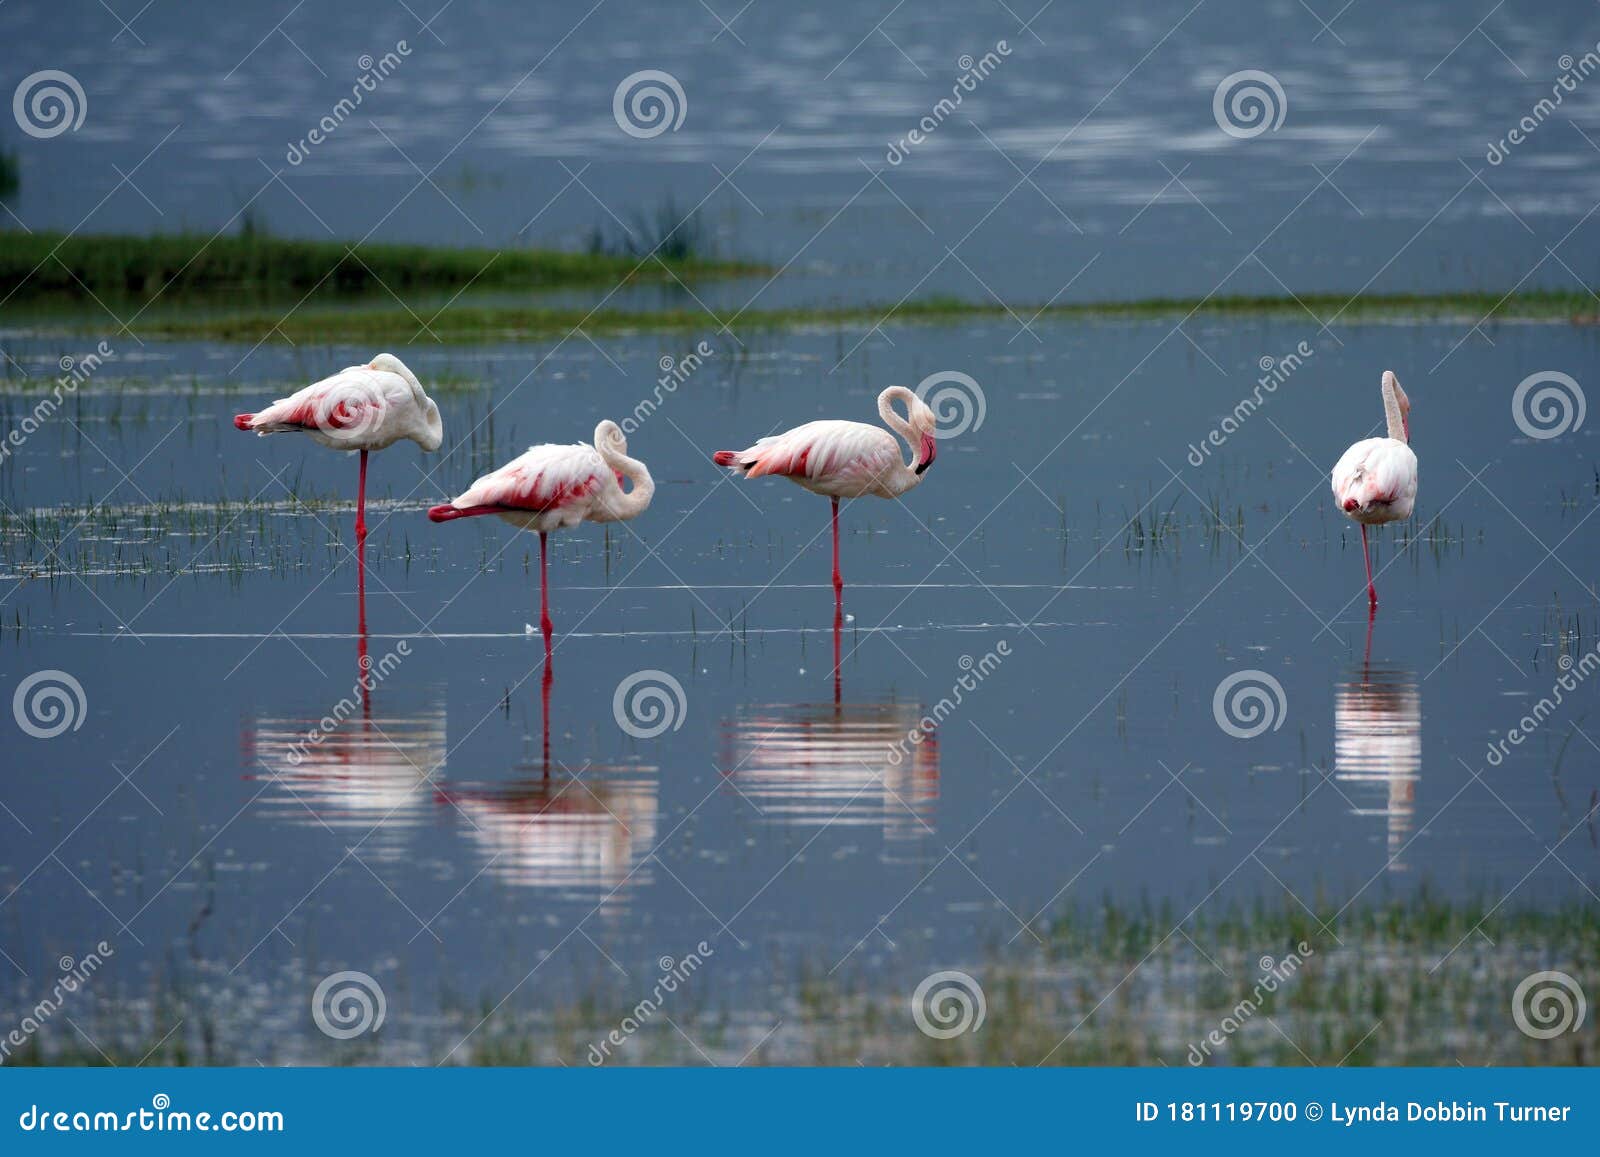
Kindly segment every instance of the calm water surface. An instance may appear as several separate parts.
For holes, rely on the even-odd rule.
[[[783,968],[848,964],[886,987],[1020,936],[1034,916],[1063,903],[1155,898],[1183,907],[1263,896],[1379,900],[1418,892],[1550,904],[1593,888],[1600,856],[1582,817],[1600,780],[1581,729],[1595,690],[1584,684],[1531,739],[1491,764],[1487,752],[1597,639],[1590,573],[1599,525],[1591,432],[1533,441],[1512,422],[1505,386],[1537,358],[1575,366],[1594,356],[1590,330],[1505,326],[1491,349],[1408,383],[1424,487],[1411,533],[1376,535],[1382,605],[1368,635],[1358,536],[1329,501],[1326,464],[1382,417],[1372,365],[1429,366],[1459,341],[1462,325],[1351,326],[1323,345],[1199,468],[1189,453],[1229,412],[1264,351],[1292,350],[1306,331],[1277,323],[1192,326],[1193,345],[1155,323],[1044,327],[1045,349],[1006,353],[1009,330],[987,324],[892,331],[893,352],[827,372],[852,334],[774,335],[712,358],[632,435],[661,485],[647,518],[556,537],[553,568],[558,645],[548,685],[534,637],[537,544],[499,524],[431,525],[420,512],[514,446],[625,414],[674,339],[631,339],[555,351],[537,379],[518,385],[544,347],[420,352],[418,373],[444,379],[445,449],[429,458],[404,445],[375,457],[366,625],[360,637],[351,534],[354,461],[288,439],[244,440],[226,421],[235,410],[359,355],[263,349],[230,375],[231,348],[168,345],[145,353],[126,389],[95,381],[20,450],[7,473],[7,519],[2,674],[8,686],[45,666],[76,675],[90,706],[81,730],[17,744],[6,790],[4,950],[29,971],[108,935],[154,979],[173,953],[204,959],[225,991],[348,966],[388,978],[424,1010],[444,991],[495,997],[539,965],[516,1007],[552,1008],[612,961],[632,972],[705,941],[717,947],[718,990],[743,1008],[767,1008]],[[987,389],[984,423],[947,442],[925,484],[901,502],[845,505],[843,662],[835,686],[825,502],[786,484],[723,481],[705,453],[814,413],[870,416],[879,383],[916,380],[929,365],[965,366]],[[625,677],[647,670],[681,685],[670,730],[637,739],[619,726],[612,701]],[[1245,740],[1219,727],[1212,700],[1220,682],[1247,669],[1278,681],[1272,726]],[[18,340],[14,356],[43,375],[58,356],[55,340]],[[303,735],[331,712],[342,721],[330,739],[305,747]],[[381,677],[366,697],[355,686],[363,653]],[[941,721],[924,743],[905,741],[926,714]],[[479,423],[498,400],[494,446]]]

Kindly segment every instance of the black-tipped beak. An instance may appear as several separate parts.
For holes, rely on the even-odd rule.
[[[913,471],[920,476],[932,465],[937,456],[937,440],[930,434],[923,434],[919,451],[919,460]]]

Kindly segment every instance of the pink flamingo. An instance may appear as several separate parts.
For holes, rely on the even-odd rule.
[[[1370,608],[1378,605],[1367,544],[1367,527],[1406,519],[1412,514],[1418,485],[1418,460],[1409,445],[1409,399],[1392,371],[1383,372],[1382,391],[1387,421],[1387,437],[1365,439],[1350,446],[1334,467],[1331,480],[1334,497],[1346,515],[1361,525],[1364,560],[1366,567]]]
[[[590,522],[624,521],[636,517],[649,506],[654,490],[654,482],[644,463],[627,456],[627,441],[617,424],[606,419],[596,426],[593,445],[536,445],[506,465],[476,480],[471,487],[448,504],[431,507],[427,516],[435,522],[493,514],[518,527],[538,531],[540,539],[541,628],[548,658],[551,650],[552,624],[549,613],[548,594],[547,533]],[[631,487],[624,492],[623,481],[631,481]]]
[[[832,504],[833,568],[832,579],[836,597],[836,613],[842,606],[842,579],[839,566],[839,499],[871,495],[895,499],[917,486],[936,457],[936,414],[911,389],[892,385],[878,397],[878,411],[884,423],[904,440],[912,456],[910,465],[902,461],[900,447],[892,433],[880,427],[846,420],[816,420],[761,440],[743,451],[716,451],[715,464],[743,471],[748,478],[780,474],[813,493],[829,496]],[[895,400],[905,403],[906,417],[902,418],[892,407]]]
[[[276,401],[258,413],[237,414],[233,421],[237,429],[256,432],[260,436],[283,432],[304,432],[319,444],[337,450],[361,452],[356,529],[358,544],[366,540],[365,495],[368,454],[409,438],[430,454],[442,445],[443,429],[437,405],[428,397],[414,374],[396,356],[381,352],[368,365],[350,367]]]

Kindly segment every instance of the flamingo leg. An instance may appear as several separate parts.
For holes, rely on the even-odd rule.
[[[1361,524],[1363,552],[1368,584],[1369,606],[1375,608],[1378,602],[1376,591],[1374,586],[1367,539],[1367,525]]]
[[[833,625],[834,683],[834,701],[836,706],[840,704],[842,695],[841,648],[841,635],[843,618],[842,611],[842,603],[836,601],[836,611]]]
[[[836,606],[841,602],[843,584],[839,562],[839,499],[835,497],[831,499],[832,505],[832,537],[833,541],[832,568],[832,581],[836,596]]]
[[[553,666],[547,654],[541,681],[542,754],[543,758],[542,767],[544,778],[548,779],[550,774],[550,735],[549,720],[551,687],[553,683]]]
[[[548,595],[548,563],[547,552],[548,536],[547,532],[540,532],[540,609],[541,615],[540,624],[545,646],[547,665],[551,657],[553,625],[549,614]]]
[[[358,494],[358,503],[355,530],[358,543],[364,543],[367,533],[365,518],[365,495],[368,459],[368,450],[360,450],[360,460]]]

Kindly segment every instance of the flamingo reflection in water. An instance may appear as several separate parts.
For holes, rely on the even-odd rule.
[[[293,825],[372,834],[362,844],[364,857],[391,861],[401,855],[407,834],[422,821],[432,792],[432,778],[443,766],[448,748],[444,705],[429,705],[411,713],[376,710],[372,692],[403,656],[397,651],[387,652],[374,664],[368,660],[363,635],[361,672],[349,695],[320,717],[307,714],[264,715],[246,723],[242,738],[243,758],[257,776],[271,781],[260,797],[260,805],[271,820]]]
[[[1414,822],[1416,788],[1420,778],[1422,751],[1420,695],[1415,672],[1370,666],[1370,623],[1367,645],[1369,660],[1335,689],[1335,779],[1352,787],[1359,805],[1362,796],[1381,789],[1385,797],[1382,807],[1357,806],[1354,815],[1387,817],[1387,869],[1396,872],[1407,870],[1401,856]]]
[[[731,785],[773,822],[797,826],[868,825],[881,827],[887,844],[905,845],[933,832],[934,812],[939,793],[939,745],[936,732],[925,725],[921,704],[890,702],[752,705],[722,725],[720,769]]]
[[[551,667],[546,663],[541,681],[542,736],[540,761],[516,767],[516,778],[508,782],[445,784],[436,792],[437,803],[450,805],[463,822],[466,834],[486,859],[484,873],[509,885],[551,890],[587,902],[597,901],[606,914],[624,911],[631,892],[654,881],[646,865],[648,853],[656,846],[659,814],[657,768],[644,764],[604,765],[587,762],[573,769],[551,760],[549,714]]]
[[[259,796],[260,806],[273,821],[337,831],[360,830],[364,857],[392,861],[401,855],[406,836],[423,819],[435,775],[443,768],[448,751],[445,705],[433,702],[409,713],[375,706],[380,686],[397,671],[411,653],[409,640],[400,640],[374,660],[370,653],[366,606],[364,541],[357,543],[357,668],[354,682],[344,697],[325,706],[327,714],[263,715],[246,724],[241,738],[242,758],[254,777],[270,780]]]

